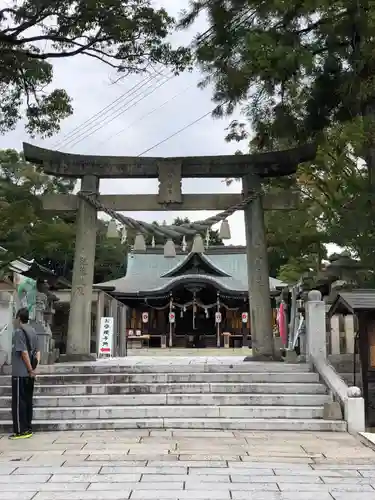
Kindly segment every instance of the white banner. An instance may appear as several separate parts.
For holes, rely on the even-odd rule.
[[[149,315],[148,312],[143,312],[142,315],[142,322],[144,323],[148,323],[149,319]]]
[[[217,323],[221,323],[222,319],[222,317],[221,312],[216,312],[215,315],[215,322]]]
[[[101,354],[112,355],[113,347],[114,323],[114,317],[102,317],[100,325],[100,337],[98,355],[100,356]]]

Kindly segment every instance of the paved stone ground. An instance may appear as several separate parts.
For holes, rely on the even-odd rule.
[[[234,431],[148,430],[129,430],[125,431],[104,431],[48,433],[36,435],[30,440],[11,442],[4,436],[0,437],[0,500],[194,500],[318,500],[375,500],[375,452],[360,443],[358,439],[344,433],[240,432]]]
[[[249,356],[252,354],[252,350],[247,348],[232,348],[228,349],[220,348],[167,348],[163,349],[159,348],[139,348],[137,349],[128,349],[128,356],[162,357],[171,356],[186,357],[190,356],[195,357],[225,357],[240,356],[242,361],[245,356]]]

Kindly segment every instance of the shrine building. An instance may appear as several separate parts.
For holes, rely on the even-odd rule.
[[[126,276],[115,280],[93,285],[95,289],[104,292],[128,307],[125,323],[129,347],[135,342],[142,346],[145,342],[150,347],[239,347],[251,345],[251,322],[249,316],[247,262],[246,246],[216,246],[207,248],[203,253],[179,249],[170,256],[166,256],[163,247],[152,247],[129,253]],[[269,278],[271,294],[271,298],[277,295],[286,284],[274,278]]]

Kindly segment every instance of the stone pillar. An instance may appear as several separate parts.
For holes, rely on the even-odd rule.
[[[114,314],[116,309],[115,302],[115,301],[111,296],[107,295],[108,307],[108,317],[114,318],[113,319],[113,335],[111,349],[111,357],[113,357],[117,354],[115,354],[116,344],[116,335],[117,331],[115,314]]]
[[[126,348],[126,315],[127,309],[125,305],[121,304],[120,305],[120,326],[119,330],[120,334],[120,356],[123,357],[127,355]]]
[[[112,356],[115,357],[119,356],[119,326],[118,307],[119,303],[116,299],[112,299],[112,315],[114,322],[113,342],[112,351]]]
[[[271,301],[270,297],[269,274],[266,236],[264,220],[264,215],[261,195],[247,205],[244,210],[247,253],[248,282],[249,290],[250,316],[253,356],[261,358],[266,358],[275,357],[273,337]],[[243,192],[245,197],[255,190],[258,191],[262,188],[260,178],[251,174],[249,174],[243,177]]]
[[[338,315],[334,315],[331,317],[330,324],[330,354],[335,355],[341,354],[340,353],[340,316]]]
[[[346,354],[354,354],[355,335],[354,320],[354,316],[352,315],[348,315],[344,316],[345,331],[346,345]]]
[[[105,296],[104,292],[100,291],[99,291],[97,296],[96,309],[96,352],[98,356],[99,354],[100,333],[101,323],[101,318],[104,317],[105,301]]]
[[[307,348],[307,362],[312,355],[315,358],[326,359],[327,355],[326,342],[326,316],[325,305],[320,292],[316,290],[311,290],[308,295],[308,300],[306,303],[306,326]]]
[[[0,369],[5,364],[11,365],[12,342],[13,332],[14,303],[15,299],[14,297],[15,293],[10,288],[9,291],[0,292],[0,308],[3,304],[3,314],[1,319],[0,330]]]
[[[97,227],[97,213],[95,208],[85,200],[80,199],[77,217],[77,229],[75,251],[69,319],[67,341],[67,351],[66,360],[77,361],[81,361],[93,359],[90,353],[91,329],[91,315],[92,295]],[[83,177],[82,181],[81,190],[92,193],[98,192],[99,186],[99,178],[88,175]]]

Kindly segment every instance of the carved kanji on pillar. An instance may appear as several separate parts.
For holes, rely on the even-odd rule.
[[[158,161],[158,177],[159,181],[158,204],[165,204],[182,203],[182,193],[181,189],[182,171],[182,165],[181,161]]]

